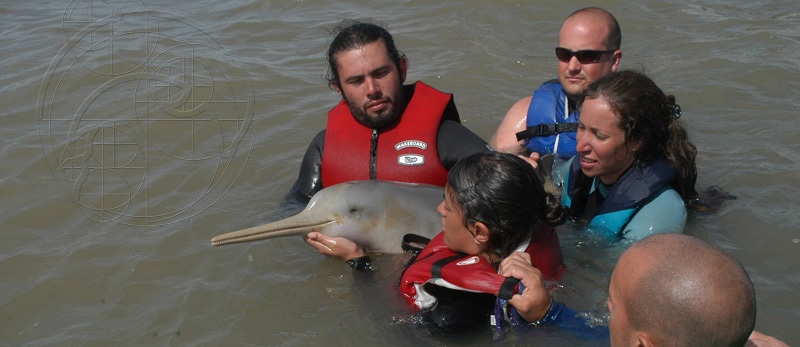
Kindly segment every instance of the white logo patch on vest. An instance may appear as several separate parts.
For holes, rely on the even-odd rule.
[[[395,146],[396,151],[399,151],[405,148],[413,147],[418,148],[422,150],[426,150],[428,146],[424,141],[416,140],[408,140],[397,143]]]
[[[479,263],[480,260],[478,256],[472,256],[472,257],[462,260],[456,263],[457,266],[462,266],[471,265]]]
[[[425,158],[423,155],[411,154],[404,155],[398,155],[398,164],[408,166],[417,166],[425,164]]]
[[[418,154],[402,154],[398,156],[398,164],[406,166],[422,166],[425,162],[425,156]],[[396,152],[406,148],[417,148],[422,150],[426,150],[428,146],[426,142],[418,140],[406,140],[396,144],[395,146]]]

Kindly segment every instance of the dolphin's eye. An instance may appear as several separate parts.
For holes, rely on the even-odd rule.
[[[355,207],[351,207],[349,211],[351,214],[355,214],[359,212],[359,209]]]

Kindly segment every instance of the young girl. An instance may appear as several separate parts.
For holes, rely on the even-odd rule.
[[[502,153],[479,153],[463,159],[450,170],[443,200],[438,209],[442,217],[443,231],[428,243],[402,275],[401,292],[410,305],[427,312],[430,322],[444,331],[459,331],[482,324],[487,327],[496,297],[510,298],[517,290],[517,280],[497,275],[497,267],[501,260],[517,250],[530,253],[533,264],[548,278],[559,279],[563,269],[563,262],[558,238],[553,226],[561,224],[566,220],[566,211],[555,196],[545,192],[542,184],[531,165],[514,155]]]

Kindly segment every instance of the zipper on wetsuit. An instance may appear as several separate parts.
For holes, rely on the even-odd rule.
[[[370,176],[369,176],[372,180],[376,179],[377,159],[378,132],[376,129],[372,129],[371,145],[370,156]]]

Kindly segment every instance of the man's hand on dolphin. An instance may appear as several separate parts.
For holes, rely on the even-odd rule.
[[[330,237],[321,233],[313,231],[306,235],[305,240],[306,242],[316,248],[320,253],[324,255],[336,257],[346,261],[367,255],[364,249],[349,239],[341,237]]]

